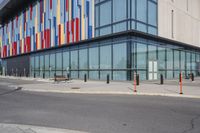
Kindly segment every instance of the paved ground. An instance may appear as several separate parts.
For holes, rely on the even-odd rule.
[[[161,85],[160,86],[159,81],[144,81],[139,85],[141,86],[137,86],[137,93],[133,93],[133,82],[115,82],[111,81],[111,83],[107,85],[105,81],[89,81],[86,83],[80,80],[73,80],[66,83],[64,82],[58,83],[54,83],[54,82],[50,80],[36,79],[31,79],[21,80],[18,78],[13,77],[9,77],[9,79],[14,81],[15,83],[9,86],[18,87],[22,87],[22,90],[26,91],[47,92],[66,93],[70,93],[99,94],[117,94],[138,95],[153,95],[177,97],[198,98],[200,98],[200,78],[195,78],[195,79],[194,83],[189,80],[184,80],[183,83],[183,95],[180,95],[180,88],[178,80],[171,80],[165,81],[165,85]],[[2,77],[0,78],[3,80],[7,80]],[[39,81],[41,82],[36,82]]]
[[[24,127],[20,125],[31,125],[43,127],[49,127],[67,129],[66,132],[75,131],[95,133],[200,133],[200,99],[186,98],[151,96],[115,95],[99,95],[77,94],[64,94],[32,92],[17,90],[7,87],[14,84],[22,85],[29,84],[33,81],[26,81],[7,79],[0,79],[0,123],[6,124],[18,124],[17,127],[28,129],[38,129],[38,127],[30,128],[26,126]],[[14,130],[11,132],[15,132],[16,126],[6,125],[7,129]],[[5,131],[5,129],[1,128],[1,124],[0,125],[0,133],[10,133]]]
[[[26,125],[9,124],[8,124],[0,124],[0,132],[3,133],[87,133],[85,132],[81,132],[72,130],[62,129],[53,128],[43,127],[36,126]]]

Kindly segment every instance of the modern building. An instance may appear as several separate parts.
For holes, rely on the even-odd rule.
[[[55,75],[70,75],[71,78],[78,79],[82,79],[85,75],[92,80],[105,80],[108,74],[114,80],[132,80],[135,72],[140,75],[140,80],[154,80],[159,79],[161,73],[167,79],[179,78],[180,71],[185,76],[193,72],[195,76],[200,76],[200,0],[32,0],[28,1],[18,0],[5,0],[0,6],[0,23],[2,26],[0,32],[1,56],[3,64],[3,74],[20,76],[27,75],[33,77],[50,78]]]

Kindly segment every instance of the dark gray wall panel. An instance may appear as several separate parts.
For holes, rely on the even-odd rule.
[[[29,72],[30,56],[28,55],[24,56],[21,56],[12,58],[6,59],[7,65],[6,63],[7,67],[6,65],[7,69],[7,74],[10,75],[16,75],[16,73],[19,77],[20,73],[22,75],[26,74],[26,75],[28,74],[29,76]]]

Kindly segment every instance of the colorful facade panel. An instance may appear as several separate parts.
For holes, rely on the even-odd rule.
[[[15,17],[13,20],[3,26],[0,30],[0,37],[1,57],[3,58],[8,57],[39,50],[41,49],[45,49],[53,47],[59,47],[59,46],[71,43],[76,42],[94,37],[94,17],[93,13],[94,7],[94,0],[41,0],[36,2],[36,3],[32,5],[24,12]]]

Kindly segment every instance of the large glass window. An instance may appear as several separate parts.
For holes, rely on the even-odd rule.
[[[69,66],[69,53],[70,52],[67,51],[63,52],[63,66],[64,74],[67,75],[68,74],[70,69]]]
[[[157,28],[150,26],[148,26],[148,33],[153,35],[157,35]]]
[[[34,60],[34,56],[30,58],[30,69],[33,70],[34,70],[35,61]]]
[[[49,54],[45,55],[45,70],[49,70],[49,55],[47,55]]]
[[[100,71],[100,80],[106,80],[107,78],[107,76],[108,74],[111,80],[111,71]]]
[[[131,3],[131,13],[132,19],[135,19],[135,13],[136,9],[135,8],[136,0],[132,0]]]
[[[196,53],[196,62],[200,62],[200,57],[198,53]]]
[[[55,65],[55,53],[51,53],[53,54],[50,54],[50,77],[53,77],[55,72],[55,68],[56,70]]]
[[[99,27],[99,6],[95,6],[95,27]]]
[[[95,21],[96,19],[95,26],[96,26],[95,33],[96,36],[102,36],[108,34],[119,32],[132,29],[136,29],[139,31],[155,35],[157,35],[157,1],[153,0],[105,0],[100,2],[96,2],[95,9]]]
[[[124,31],[128,28],[127,27],[126,22],[122,22],[124,23],[115,24],[113,27],[113,31],[114,33]]]
[[[71,51],[71,71],[72,69],[71,73],[71,77],[74,78],[78,78],[78,70],[77,72],[78,68],[78,50],[74,51]],[[77,70],[75,71],[72,70]]]
[[[113,71],[113,80],[121,80],[122,81],[127,80],[127,72],[125,71]]]
[[[88,69],[88,53],[87,49],[81,49],[83,50],[79,50],[79,69]]]
[[[100,28],[100,34],[101,36],[109,34],[111,34],[111,26],[106,26],[108,27]]]
[[[126,43],[121,43],[123,44],[117,44],[113,45],[113,69],[126,69],[127,67],[127,48]]]
[[[126,8],[127,10],[126,4],[127,6],[126,0],[113,0],[113,18],[114,22],[120,21],[126,19],[127,14],[126,10],[127,12]]]
[[[147,32],[147,25],[142,23],[137,22],[137,30],[143,32]]]
[[[165,66],[166,65],[165,58],[165,48],[159,47],[158,48],[158,68],[163,70],[166,69]]]
[[[138,43],[137,44],[137,49],[136,47],[137,51],[136,49],[137,53],[137,68],[140,69],[146,69],[147,67],[147,45],[146,44]]]
[[[180,58],[179,51],[175,50],[174,51],[174,68],[175,70],[179,70],[180,66],[179,68],[180,64],[179,60]]]
[[[157,26],[157,5],[154,3],[150,1],[148,1],[148,24],[155,26]]]
[[[185,69],[185,51],[181,51],[181,70],[184,71]]]
[[[40,66],[39,65],[39,56],[35,56],[35,70],[39,71]]]
[[[40,55],[40,68],[43,69],[44,69],[44,56],[42,55]]]
[[[111,1],[107,1],[109,2],[106,2],[100,5],[100,26],[107,25],[107,24],[111,24],[111,15],[112,17],[111,12]]]
[[[58,71],[62,71],[62,53],[60,52],[58,53],[56,53],[56,70]]]
[[[100,49],[100,68],[103,69],[111,69],[111,45],[106,45],[108,46],[101,46]]]
[[[89,71],[89,79],[98,80],[99,78],[99,71]]]
[[[49,54],[47,54],[44,56],[45,60],[45,64],[44,62],[45,66],[45,77],[48,78],[49,78]]]
[[[147,72],[145,71],[137,71],[137,74],[141,75],[139,76],[140,80],[147,80]]]
[[[44,69],[44,56],[42,55],[40,55],[40,77],[44,76],[43,75]]]
[[[173,70],[173,53],[172,49],[167,49],[167,69],[169,70]]]
[[[74,70],[78,70],[78,51],[77,50],[75,51],[71,51],[71,69]]]
[[[196,69],[196,58],[195,53],[192,53],[191,57],[192,55],[191,59],[192,57],[191,64],[192,71],[196,76],[196,71],[195,73]]]
[[[173,50],[171,49],[167,49],[167,79],[172,79],[173,77]]]
[[[34,75],[34,68],[35,70],[34,65],[35,65],[34,56],[32,57],[30,57],[30,73],[33,78]]]
[[[147,0],[137,0],[137,20],[138,20],[145,23],[147,22]]]
[[[98,47],[93,47],[95,48],[89,48],[89,69],[99,69],[99,51]]]
[[[156,50],[157,52],[157,47],[155,46],[149,45],[148,48],[149,52],[148,50],[149,55],[148,58],[149,56],[149,61],[157,61],[157,54]]]
[[[191,56],[190,52],[186,52],[186,68],[188,72],[189,73],[190,73],[191,67]]]

